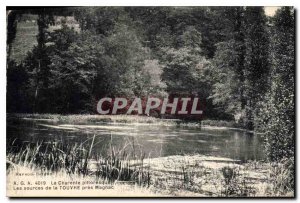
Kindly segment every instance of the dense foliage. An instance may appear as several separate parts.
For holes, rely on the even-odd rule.
[[[289,7],[280,8],[274,17],[266,17],[263,7],[155,7],[81,7],[83,8],[38,9],[12,11],[8,12],[7,31],[8,60],[7,65],[7,112],[60,113],[95,113],[97,99],[106,96],[127,96],[125,97],[177,94],[194,94],[206,102],[205,116],[211,119],[232,119],[247,129],[264,132],[266,136],[266,149],[271,160],[277,160],[294,156],[295,111],[294,104],[295,72],[294,49],[294,10]],[[16,63],[10,55],[17,30],[17,22],[25,20],[25,14],[37,15],[37,43],[21,63]],[[63,16],[73,17],[75,22],[79,25],[79,29],[70,26]],[[50,27],[57,24],[56,16],[62,16],[59,29],[50,31]]]

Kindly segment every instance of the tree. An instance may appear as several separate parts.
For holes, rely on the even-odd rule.
[[[233,114],[248,130],[254,130],[254,121],[256,117],[256,111],[259,107],[257,105],[262,99],[268,88],[269,62],[268,50],[269,52],[269,44],[268,33],[266,25],[266,19],[263,8],[259,7],[233,7],[224,11],[224,15],[227,20],[223,21],[229,26],[223,30],[225,36],[225,41],[218,43],[216,53],[214,58],[215,72],[216,77],[212,96],[215,104],[223,106],[227,112]]]
[[[264,13],[263,7],[247,7],[245,11],[245,33],[246,53],[245,62],[246,60],[245,68],[245,81],[246,89],[245,95],[247,101],[246,108],[246,127],[251,130],[255,129],[254,128],[254,122],[256,115],[256,111],[259,107],[257,105],[262,99],[265,95],[266,91],[269,87],[268,74],[269,76],[269,41],[267,29],[266,24],[266,17]]]
[[[79,23],[82,30],[87,30],[94,31],[98,34],[104,35],[106,36],[110,34],[118,20],[119,16],[123,14],[123,8],[119,7],[80,7],[82,8],[78,8],[74,9],[74,14],[75,18]]]
[[[282,187],[293,189],[295,182],[295,111],[295,49],[294,45],[295,41],[295,25],[293,8],[289,7],[283,7],[276,12],[273,21],[272,40],[271,69],[271,84],[268,92],[260,106],[258,123],[260,123],[260,130],[264,132],[266,153],[269,161],[281,162],[285,168],[285,177],[284,182],[280,183]]]
[[[166,91],[165,93],[166,86],[165,82],[162,79],[163,67],[161,64],[160,65],[158,60],[154,59],[146,59],[143,66],[141,71],[144,77],[144,79],[143,83],[141,87],[144,91],[144,95],[142,96],[160,96],[162,97],[167,95]]]
[[[245,59],[246,55],[245,32],[245,21],[244,16],[245,8],[241,7],[232,7],[224,10],[221,10],[223,18],[223,24],[226,25],[222,30],[224,41],[220,42],[216,45],[217,48],[213,62],[214,66],[213,70],[214,74],[213,81],[214,81],[212,93],[211,97],[215,105],[224,109],[226,113],[236,116],[236,121],[243,123],[246,99],[245,96],[245,72],[246,68]]]
[[[205,74],[209,74],[207,72],[210,66],[210,62],[206,60],[202,53],[200,46],[201,42],[201,37],[199,32],[193,27],[188,27],[182,34],[178,36],[178,39],[180,47],[178,49],[172,48],[164,48],[163,51],[165,53],[163,63],[164,68],[163,72],[162,77],[165,82],[167,86],[167,92],[175,94],[178,93],[201,94],[201,96],[204,100],[208,96],[208,92],[210,88],[210,84],[206,80]]]
[[[126,24],[121,22],[116,25],[114,30],[111,35],[106,38],[105,43],[106,51],[106,55],[105,59],[106,63],[105,67],[107,76],[102,78],[107,78],[109,86],[106,93],[115,96],[119,95],[124,96],[143,95],[143,91],[147,91],[142,88],[142,85],[145,81],[145,76],[141,69],[144,64],[144,60],[148,57],[147,51],[140,42],[140,40],[136,34],[134,29]]]
[[[48,13],[46,9],[42,9],[37,11],[38,15],[38,19],[37,22],[38,26],[37,45],[33,48],[32,52],[28,53],[28,55],[24,61],[24,66],[27,70],[30,76],[29,81],[30,79],[30,94],[33,95],[33,107],[32,105],[33,112],[48,112],[50,108],[50,103],[48,102],[49,94],[48,96],[49,90],[49,84],[50,72],[48,66],[50,63],[49,47],[47,45],[49,34],[48,30],[49,25],[53,25],[54,21],[53,15],[50,10]]]
[[[210,97],[213,99],[213,103],[218,107],[222,109],[227,113],[233,115],[241,115],[243,110],[241,103],[241,98],[238,90],[244,86],[237,73],[235,67],[237,64],[235,63],[238,56],[235,51],[234,40],[229,40],[231,41],[220,43],[219,42],[218,47],[213,63],[213,76],[212,80],[214,81],[213,86],[212,93]]]
[[[94,35],[87,31],[83,32],[79,34],[74,31],[74,29],[69,28],[65,25],[63,25],[62,29],[58,30],[51,34],[51,42],[54,44],[50,47],[52,51],[49,67],[51,74],[50,78],[51,84],[50,89],[52,94],[53,112],[67,113],[74,112],[72,113],[91,112],[96,107],[93,106],[93,94],[92,96],[96,75],[96,69],[101,66],[101,59],[104,52],[102,38],[98,36]]]
[[[24,67],[23,68],[22,64],[18,65],[15,61],[11,60],[7,62],[7,91],[6,98],[7,104],[6,108],[8,113],[20,112],[24,113],[29,112],[32,110],[29,101],[29,96],[27,90],[27,89],[29,85],[29,77],[28,73]]]
[[[266,149],[269,160],[274,161],[279,161],[283,159],[290,159],[294,157],[295,143],[295,74],[294,41],[295,37],[294,35],[295,31],[294,22],[294,12],[292,8],[288,7],[284,7],[279,9],[274,17],[274,27],[272,40],[273,44],[272,49],[271,86],[264,100],[260,113],[261,130],[265,132],[266,144]]]

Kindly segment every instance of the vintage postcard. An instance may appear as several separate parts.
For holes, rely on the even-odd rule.
[[[235,198],[239,197],[256,198],[295,197],[295,11],[293,7],[188,7],[107,7],[95,6],[91,7],[6,7],[6,61],[6,113],[6,185],[8,197],[207,197]]]

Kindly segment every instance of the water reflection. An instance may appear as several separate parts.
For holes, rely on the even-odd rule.
[[[66,144],[83,143],[89,146],[90,140],[95,133],[96,137],[93,152],[94,154],[99,153],[106,154],[112,146],[116,150],[130,151],[139,154],[145,153],[145,157],[154,157],[185,154],[192,154],[196,153],[206,155],[226,157],[242,160],[259,160],[264,158],[262,139],[259,135],[252,134],[240,131],[226,130],[212,130],[204,129],[200,130],[195,128],[179,127],[147,126],[121,126],[98,124],[100,125],[71,125],[52,123],[40,121],[7,121],[7,139],[12,140],[18,137],[18,142],[28,141],[34,143],[38,141],[49,142],[59,141]]]

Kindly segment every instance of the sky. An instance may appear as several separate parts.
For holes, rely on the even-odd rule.
[[[272,7],[265,7],[265,12],[267,16],[274,16],[274,15],[277,10],[278,9],[281,7],[275,6]]]

